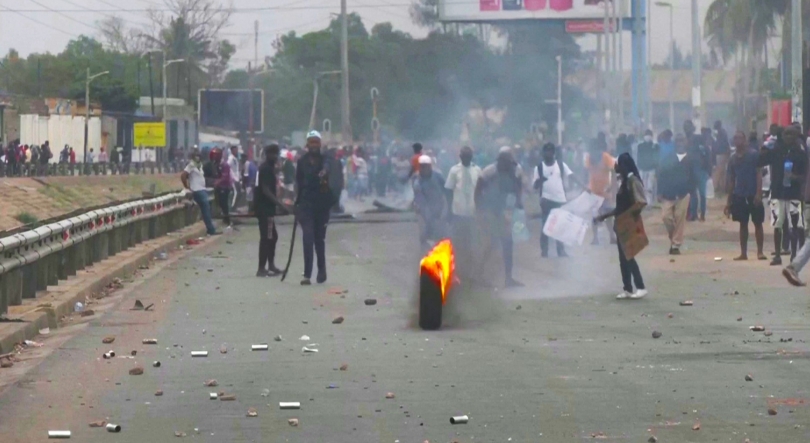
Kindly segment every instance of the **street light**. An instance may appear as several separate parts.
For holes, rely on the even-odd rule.
[[[562,143],[564,127],[562,116],[562,59],[561,55],[557,55],[556,58],[558,70],[557,93],[557,100],[546,100],[546,103],[556,104],[557,108],[557,136],[558,145],[562,147]]]
[[[94,79],[99,77],[105,75],[109,74],[109,71],[105,71],[92,75],[90,73],[90,69],[88,66],[86,73],[85,105],[84,137],[83,158],[83,162],[86,163],[87,159],[89,129],[88,124],[90,116],[90,105],[89,90],[90,84]]]
[[[265,67],[264,69],[254,72],[248,71],[248,85],[249,107],[249,115],[248,117],[249,121],[248,130],[250,139],[249,140],[249,144],[247,152],[250,160],[256,159],[255,146],[254,123],[254,111],[253,86],[255,77],[265,74],[269,74],[275,72],[275,69]]]
[[[317,73],[313,80],[314,93],[309,125],[309,130],[314,129],[315,121],[315,117],[319,87],[318,81],[321,77],[325,76],[330,75],[342,74],[343,71],[339,70],[335,70],[331,71],[324,71]]]
[[[670,18],[670,40],[671,44],[670,65],[670,74],[671,76],[669,90],[669,110],[670,130],[675,131],[674,105],[673,100],[673,94],[675,74],[675,70],[674,61],[676,44],[674,38],[674,25],[673,14],[674,8],[671,3],[664,1],[658,1],[654,4],[659,7],[669,8]]]
[[[186,59],[174,59],[170,60],[164,61],[162,71],[163,69],[163,112],[162,119],[164,123],[164,127],[167,120],[167,67],[172,64],[177,63],[184,62]],[[164,60],[165,58],[165,51],[164,53]]]

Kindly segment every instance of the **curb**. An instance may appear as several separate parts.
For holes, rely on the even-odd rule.
[[[62,295],[48,307],[41,307],[20,317],[23,322],[3,323],[3,336],[0,336],[0,355],[13,352],[15,344],[31,339],[39,335],[39,330],[47,327],[57,329],[60,318],[73,312],[73,307],[77,301],[84,301],[88,296],[99,292],[115,279],[134,273],[141,266],[148,263],[157,251],[168,248],[175,248],[189,239],[205,236],[206,231],[204,227],[192,225],[155,240],[163,240],[151,246],[146,250],[122,262],[104,274],[87,277],[72,290]],[[107,263],[120,257],[112,256],[99,263]],[[85,269],[93,269],[92,266]]]

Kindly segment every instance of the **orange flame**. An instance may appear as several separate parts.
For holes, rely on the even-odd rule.
[[[427,273],[440,288],[442,295],[442,304],[445,303],[447,294],[453,282],[455,268],[453,247],[450,239],[444,239],[437,244],[420,262],[421,273]]]

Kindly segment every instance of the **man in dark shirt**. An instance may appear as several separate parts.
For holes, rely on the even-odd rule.
[[[661,159],[660,175],[658,188],[659,200],[662,205],[663,222],[667,230],[671,244],[669,252],[670,255],[680,255],[680,249],[683,243],[686,218],[690,202],[690,193],[695,187],[696,166],[695,161],[687,151],[687,140],[684,134],[678,134],[675,138],[675,145],[676,151]]]
[[[304,264],[304,276],[300,285],[310,285],[313,265],[313,246],[317,257],[317,264],[318,268],[317,283],[323,283],[327,280],[325,249],[325,236],[331,208],[336,202],[335,194],[330,183],[331,170],[337,166],[329,156],[321,154],[321,135],[316,131],[310,131],[307,136],[306,153],[298,160],[296,172],[296,215],[303,232]]]
[[[763,254],[764,234],[763,226],[765,213],[762,201],[762,179],[761,168],[758,167],[759,153],[747,145],[745,133],[738,130],[733,139],[735,151],[728,164],[728,179],[726,188],[728,193],[727,204],[724,211],[725,215],[740,223],[740,237],[741,255],[733,260],[739,261],[747,259],[747,246],[749,234],[748,227],[749,219],[754,223],[758,260],[764,260],[768,258]]]
[[[258,277],[271,277],[279,275],[282,271],[276,267],[274,261],[278,235],[274,221],[277,207],[281,206],[291,213],[292,209],[287,206],[278,198],[277,189],[278,181],[276,172],[278,164],[280,150],[278,144],[271,144],[264,148],[265,161],[260,165],[258,173],[258,186],[254,197],[255,213],[258,220],[260,236],[258,269],[256,275]]]
[[[696,166],[695,185],[690,194],[689,210],[687,220],[691,221],[700,220],[701,222],[705,221],[705,217],[707,206],[706,196],[707,194],[707,183],[712,174],[713,166],[712,154],[709,145],[710,141],[705,133],[699,134],[695,133],[696,129],[691,120],[687,120],[684,124],[684,131],[687,136],[688,146],[687,151]]]
[[[727,182],[726,173],[727,173],[730,150],[729,137],[727,131],[722,126],[722,122],[718,120],[714,124],[714,136],[713,153],[716,166],[714,176],[714,181],[716,190],[725,190],[724,186]]]
[[[762,149],[759,160],[759,166],[769,166],[771,179],[771,194],[770,199],[771,221],[774,231],[774,237],[776,254],[770,265],[776,266],[782,264],[781,258],[782,236],[788,235],[791,252],[791,261],[795,258],[800,242],[804,237],[804,229],[805,223],[801,206],[803,198],[804,184],[808,162],[807,155],[803,152],[799,138],[800,133],[797,128],[790,126],[783,131],[782,135],[777,141],[773,149]],[[785,233],[782,228],[785,220],[789,224]]]
[[[644,135],[644,141],[637,146],[637,165],[641,175],[641,179],[644,184],[648,202],[653,203],[657,194],[657,187],[656,172],[660,163],[660,148],[658,144],[653,141],[653,132],[648,129]]]

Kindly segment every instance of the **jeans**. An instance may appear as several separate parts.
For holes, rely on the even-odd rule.
[[[258,220],[260,236],[259,249],[259,261],[258,270],[260,271],[268,269],[267,265],[269,264],[269,269],[274,269],[275,265],[274,261],[278,235],[274,221],[274,216],[259,215]]]
[[[231,190],[230,188],[215,188],[215,199],[219,206],[222,213],[224,223],[229,226],[231,223],[229,215],[230,203],[228,198]]]
[[[208,195],[207,191],[202,190],[200,191],[194,191],[192,194],[193,199],[197,204],[200,207],[201,215],[205,224],[207,232],[210,236],[216,232],[212,219],[210,204],[208,199]]]
[[[325,241],[326,232],[330,214],[329,209],[314,209],[308,208],[301,211],[298,216],[302,231],[304,254],[304,278],[311,278],[313,267],[313,247],[317,257],[318,275],[326,276]]]
[[[631,293],[633,292],[633,279],[635,282],[636,288],[641,290],[645,289],[645,287],[641,273],[640,274],[640,269],[635,258],[627,260],[620,244],[618,247],[621,273],[624,290]]]
[[[688,217],[689,219],[693,219],[697,218],[699,208],[699,215],[705,218],[707,201],[706,203],[707,182],[710,176],[704,170],[697,173],[697,183],[695,188],[690,193],[690,197]],[[698,202],[698,195],[700,199]]]
[[[543,232],[542,228],[551,211],[560,207],[564,204],[546,199],[541,199],[540,204],[542,214],[541,223],[541,228],[540,243],[542,255],[547,257],[548,253],[548,249],[549,237]],[[556,241],[557,256],[565,256],[565,248],[563,243],[559,241]]]

